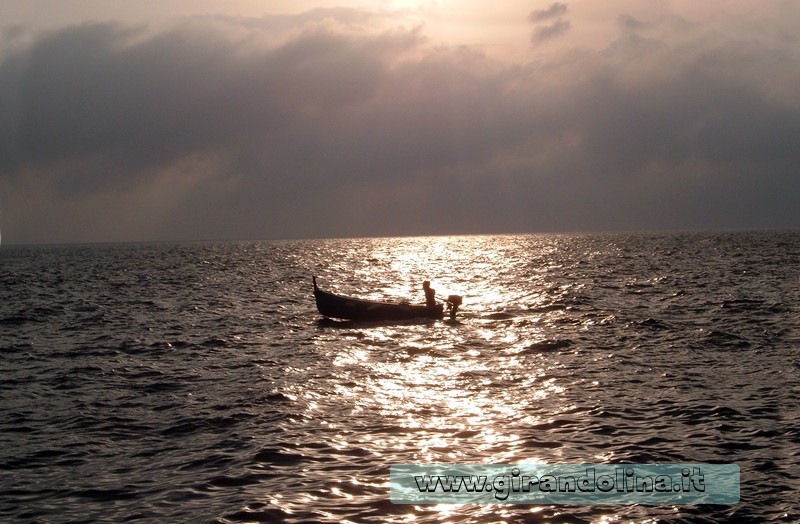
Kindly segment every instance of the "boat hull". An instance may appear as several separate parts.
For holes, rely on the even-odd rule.
[[[318,312],[324,316],[336,319],[362,321],[393,321],[417,319],[417,318],[442,319],[444,315],[443,305],[439,304],[432,307],[421,305],[400,304],[351,298],[330,293],[319,289],[314,280],[314,294]]]

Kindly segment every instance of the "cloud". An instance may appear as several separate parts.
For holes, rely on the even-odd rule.
[[[630,15],[626,14],[620,14],[617,19],[620,26],[624,29],[634,31],[646,27],[646,24],[642,22],[636,18]]]
[[[569,31],[571,25],[570,21],[560,18],[547,25],[544,25],[536,27],[533,33],[533,39],[534,43],[554,38],[562,35]]]
[[[791,226],[800,220],[800,117],[797,49],[791,44],[738,39],[692,26],[678,36],[668,21],[641,26],[621,17],[618,37],[599,51],[582,48],[556,52],[526,64],[501,63],[467,47],[430,46],[421,28],[395,25],[379,13],[333,9],[294,17],[246,19],[193,18],[164,27],[84,24],[26,38],[0,60],[0,180],[4,239],[11,242],[33,242],[296,237],[556,230]]]
[[[532,11],[527,18],[534,23],[548,20],[560,17],[566,14],[568,10],[568,4],[557,2],[555,2],[545,9]]]
[[[528,20],[535,25],[532,36],[532,42],[535,44],[563,35],[568,32],[571,26],[571,22],[563,17],[568,11],[568,5],[563,3],[556,2],[552,4],[546,9],[533,11],[528,15]],[[551,21],[545,24],[546,21]]]

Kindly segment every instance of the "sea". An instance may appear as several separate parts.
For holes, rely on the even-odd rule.
[[[563,234],[33,246],[0,247],[0,522],[385,522],[410,523],[540,522],[554,523],[669,522],[800,522],[800,230],[771,231]],[[737,464],[740,469],[740,501],[735,504],[395,504],[390,498],[390,467],[399,464]],[[362,298],[423,302],[422,280],[430,280],[439,297],[460,294],[464,301],[455,320],[370,323],[331,321],[318,315],[312,292],[314,274],[322,289]]]

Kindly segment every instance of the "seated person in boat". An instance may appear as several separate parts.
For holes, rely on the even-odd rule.
[[[435,290],[430,287],[430,282],[426,280],[423,283],[423,289],[425,293],[426,302],[426,306],[430,308],[435,307],[436,303],[435,298]]]

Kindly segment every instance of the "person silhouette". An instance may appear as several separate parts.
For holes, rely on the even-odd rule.
[[[430,308],[435,307],[436,303],[435,298],[435,290],[430,287],[430,282],[426,280],[423,283],[423,288],[425,295],[426,302],[426,306]]]

